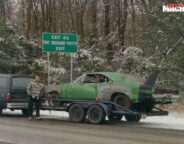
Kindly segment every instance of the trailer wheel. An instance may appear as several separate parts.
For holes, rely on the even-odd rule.
[[[121,94],[117,94],[114,98],[113,101],[117,104],[121,106],[122,108],[116,106],[116,108],[117,110],[128,109],[132,106],[131,105],[129,98],[125,95]]]
[[[94,105],[90,106],[87,112],[89,121],[92,123],[97,124],[102,123],[105,119],[105,115],[104,111],[102,107],[98,105]]]
[[[122,114],[112,114],[108,117],[110,121],[121,121],[121,120],[123,116]]]
[[[85,112],[83,108],[80,104],[73,104],[69,109],[69,117],[70,121],[77,123],[83,122],[84,121],[86,117],[85,116]]]
[[[139,122],[141,119],[141,114],[138,114],[134,115],[125,115],[125,117],[126,121],[131,122]]]

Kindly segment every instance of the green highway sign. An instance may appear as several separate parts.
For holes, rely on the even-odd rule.
[[[78,38],[76,34],[66,34],[50,33],[43,33],[42,38],[42,47],[44,52],[58,52],[73,53],[77,53],[78,49]]]

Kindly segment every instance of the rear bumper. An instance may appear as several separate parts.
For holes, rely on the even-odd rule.
[[[152,98],[153,98],[155,102],[175,102],[181,97],[179,95],[167,94],[152,94]]]
[[[28,103],[7,103],[7,108],[14,109],[23,109],[28,108]]]
[[[152,94],[152,97],[155,98],[170,98],[177,99],[181,97],[178,95],[164,94]]]
[[[155,104],[163,104],[175,102],[180,98],[180,94],[179,90],[176,89],[164,88],[157,87],[155,88],[149,86],[143,85],[140,88],[139,98],[139,102],[143,102]]]

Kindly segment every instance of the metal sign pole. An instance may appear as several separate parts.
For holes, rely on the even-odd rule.
[[[72,81],[73,73],[72,72],[73,68],[73,64],[72,57],[72,53],[70,54],[71,58],[71,84],[73,80]]]
[[[50,59],[49,61],[50,57],[50,53],[48,52],[47,51],[47,55],[48,67],[48,85],[50,85]]]

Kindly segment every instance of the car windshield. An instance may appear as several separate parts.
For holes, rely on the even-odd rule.
[[[77,78],[73,83],[78,83],[78,84],[83,82],[84,78],[85,78],[86,74],[83,74],[83,75]]]
[[[0,77],[0,88],[6,88],[8,83],[8,79],[5,77]]]
[[[13,78],[12,83],[12,87],[15,88],[26,88],[30,82],[32,82],[34,79],[30,77],[31,78],[23,77],[15,77],[17,78]]]

